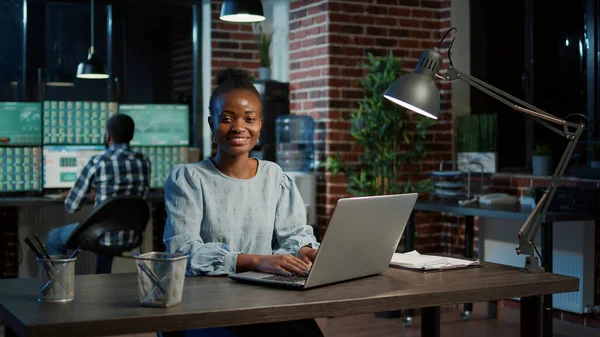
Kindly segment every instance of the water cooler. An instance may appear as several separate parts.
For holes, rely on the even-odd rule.
[[[307,223],[316,230],[317,223],[316,208],[316,176],[314,173],[314,139],[313,141],[315,122],[310,116],[291,115],[286,115],[278,116],[275,120],[276,149],[275,154],[276,161],[282,168],[287,175],[294,180],[305,204],[307,215]]]

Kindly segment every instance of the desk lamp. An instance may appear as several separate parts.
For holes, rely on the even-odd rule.
[[[445,75],[439,75],[438,72],[443,62],[443,58],[439,50],[443,42],[450,32],[458,30],[452,26],[445,34],[440,41],[437,47],[423,52],[414,71],[397,79],[384,93],[384,97],[393,102],[408,109],[433,119],[437,119],[440,112],[440,95],[434,79],[438,79],[446,81],[461,80],[503,103],[515,110],[530,116],[536,121],[567,139],[568,143],[559,163],[554,172],[550,183],[534,209],[518,232],[519,247],[515,248],[517,253],[526,255],[524,271],[532,273],[543,272],[544,268],[539,265],[535,252],[540,255],[534,243],[534,239],[539,229],[560,181],[571,157],[577,142],[586,125],[581,123],[570,122],[556,117],[538,108],[457,69],[453,65],[450,52],[456,33],[448,46],[448,52],[449,66]],[[572,114],[566,117],[579,116],[587,121],[586,117],[580,114]]]

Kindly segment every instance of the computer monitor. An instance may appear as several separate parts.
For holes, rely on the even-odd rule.
[[[41,159],[39,147],[0,147],[0,193],[5,192],[15,192],[40,191],[40,163]]]
[[[129,143],[133,146],[189,146],[189,106],[180,104],[148,104],[146,105],[119,105],[119,113],[128,115],[135,121],[135,131],[133,140]]]
[[[44,101],[44,144],[55,145],[98,145],[103,144],[105,131],[106,122],[109,117],[117,113],[117,103],[113,102],[66,101]]]
[[[41,114],[41,103],[11,102],[0,102],[0,146],[10,145],[21,146],[35,146],[40,144],[42,139]]]
[[[173,169],[176,165],[186,163],[189,161],[189,152],[187,147],[132,147],[133,151],[142,153],[147,156],[151,163],[151,173],[150,188],[155,189],[163,189],[166,180]]]
[[[43,151],[43,189],[54,189],[71,188],[76,180],[79,173],[91,157],[105,152],[105,146],[44,146]]]

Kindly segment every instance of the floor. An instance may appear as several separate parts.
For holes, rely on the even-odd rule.
[[[499,307],[497,320],[487,319],[487,304],[477,303],[474,307],[473,313],[468,321],[462,321],[458,314],[462,306],[443,307],[441,317],[441,337],[473,336],[484,337],[503,337],[519,335],[519,309],[504,307]],[[409,328],[403,327],[402,318],[391,319],[387,318],[378,318],[373,315],[359,315],[336,318],[323,318],[317,320],[326,337],[364,337],[368,336],[385,337],[415,337],[420,336],[420,319],[416,316]],[[600,329],[587,327],[559,320],[554,320],[554,337],[600,337]],[[120,337],[155,337],[155,334],[140,334]]]

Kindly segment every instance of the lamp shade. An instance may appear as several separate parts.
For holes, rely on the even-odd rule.
[[[222,5],[221,9],[220,18],[222,21],[233,22],[242,22],[247,23],[264,21],[265,19],[263,8],[262,4],[260,0],[225,0]]]
[[[105,70],[105,68],[102,62],[95,58],[94,53],[88,53],[88,59],[82,62],[78,65],[77,72],[77,78],[88,79],[105,79],[109,77]]]
[[[433,119],[437,119],[440,112],[440,94],[434,79],[435,74],[439,71],[443,58],[437,48],[423,52],[414,71],[399,78],[385,91],[384,97],[393,102],[408,109]]]

